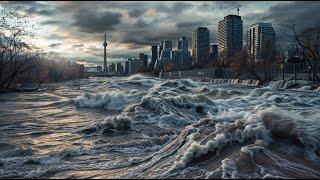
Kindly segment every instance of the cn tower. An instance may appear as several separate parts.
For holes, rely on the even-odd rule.
[[[107,68],[107,64],[106,49],[107,45],[106,38],[106,33],[105,35],[105,40],[103,44],[104,48],[104,68],[103,73],[104,71],[104,76],[107,76],[108,74]]]

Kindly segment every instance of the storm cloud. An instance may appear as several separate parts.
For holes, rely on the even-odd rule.
[[[99,13],[92,11],[79,10],[74,14],[75,22],[71,25],[77,26],[79,30],[79,31],[89,33],[102,33],[105,31],[110,30],[114,30],[114,26],[121,23],[122,14],[118,13],[111,12],[107,12]]]
[[[317,15],[320,8],[320,3],[308,1],[300,2],[272,2],[268,1],[262,2],[255,1],[245,2],[232,1],[178,2],[157,2],[121,1],[123,2],[112,1],[104,2],[100,1],[92,2],[86,1],[80,2],[68,1],[50,2],[32,1],[23,2],[5,2],[9,6],[18,8],[19,10],[38,18],[36,22],[45,27],[39,33],[43,41],[40,46],[44,44],[48,44],[49,50],[55,50],[63,54],[66,53],[62,50],[67,50],[71,59],[80,59],[98,63],[103,59],[103,34],[107,32],[107,38],[108,42],[107,53],[110,61],[117,60],[124,60],[130,57],[137,57],[140,52],[150,54],[150,45],[158,44],[162,40],[172,40],[174,48],[176,47],[176,42],[181,37],[186,37],[189,42],[189,48],[191,48],[191,41],[192,31],[197,27],[207,27],[210,32],[210,43],[217,43],[217,34],[218,22],[224,18],[224,16],[237,13],[236,7],[241,4],[240,15],[242,16],[244,28],[244,40],[246,39],[245,34],[249,26],[257,22],[271,22],[275,28],[276,34],[279,34],[278,26],[285,21],[290,19],[295,21],[299,29],[320,23],[320,16]],[[0,6],[5,3],[4,2],[0,2]]]

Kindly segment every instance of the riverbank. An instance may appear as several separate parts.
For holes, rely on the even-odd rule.
[[[320,84],[308,81],[302,80],[281,80],[261,81],[253,79],[224,79],[204,78],[189,78],[194,81],[203,82],[209,82],[217,84],[226,84],[239,85],[255,87],[270,87],[271,89],[275,89],[282,90],[294,88],[300,88],[306,90],[316,90],[320,91]],[[172,78],[168,77],[163,79],[184,79],[182,78],[176,78],[178,77]]]

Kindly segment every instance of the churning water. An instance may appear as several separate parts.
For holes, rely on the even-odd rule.
[[[166,80],[135,75],[127,78],[93,78],[67,82],[53,91],[49,90],[21,93],[9,93],[0,95],[0,178],[305,178],[320,178],[320,92],[311,90],[307,87],[282,91],[274,90],[270,87],[257,88],[234,85],[197,82],[188,79]]]

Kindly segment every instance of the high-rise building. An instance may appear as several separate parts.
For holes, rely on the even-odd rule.
[[[177,50],[173,51],[172,56],[173,62],[176,68],[181,69],[181,68],[185,68],[191,65],[193,63],[190,60],[190,52],[188,50],[188,42],[186,38],[185,37],[181,37],[179,41],[177,43]]]
[[[271,23],[263,23],[259,22],[254,24],[250,26],[249,30],[247,32],[247,44],[249,59],[252,61],[258,62],[259,61],[265,57],[271,54],[272,52],[275,48],[275,32],[273,28]]]
[[[227,15],[229,16],[225,16],[223,20],[219,21],[218,26],[218,47],[219,59],[224,60],[230,57],[236,52],[242,49],[243,45],[243,22],[241,18],[241,16],[233,15]]]
[[[202,67],[209,63],[209,31],[207,28],[203,27],[199,27],[195,29],[192,34],[192,51],[193,65],[195,66]]]
[[[165,41],[161,41],[162,43],[162,48],[163,48],[160,55],[160,60],[158,60],[156,65],[158,69],[159,68],[162,68],[166,66],[171,64],[172,62],[172,41],[166,40]]]
[[[151,57],[150,68],[153,69],[157,59],[158,59],[158,57],[157,52],[158,54],[157,49],[158,48],[155,44],[154,46],[151,46]]]
[[[159,59],[160,57],[163,49],[163,45],[164,41],[160,41],[159,46]]]
[[[110,64],[109,65],[109,71],[110,73],[114,73],[116,70],[116,64],[114,63]]]
[[[125,62],[125,69],[124,73],[127,74],[129,74],[129,61],[132,59],[130,58],[126,61]]]
[[[146,55],[143,53],[139,53],[139,58],[141,62],[142,60],[144,67],[147,67],[148,63],[148,55]]]
[[[121,62],[118,62],[116,65],[117,70],[116,71],[117,73],[122,74],[123,72],[123,64],[122,66]]]
[[[164,41],[163,42],[163,48],[164,50],[168,50],[172,51],[172,41],[166,40]]]
[[[133,74],[136,73],[143,68],[144,64],[144,62],[139,59],[132,59],[134,60],[130,60],[129,63],[129,74]]]
[[[144,67],[148,67],[148,55],[145,54],[144,57],[144,62],[143,60],[144,64]]]
[[[183,50],[187,51],[188,49],[188,42],[186,38],[187,37],[181,37],[179,41],[178,40],[178,44],[177,49],[179,50]]]
[[[218,57],[218,45],[216,44],[211,44],[210,47],[210,63],[213,63],[217,61]]]

